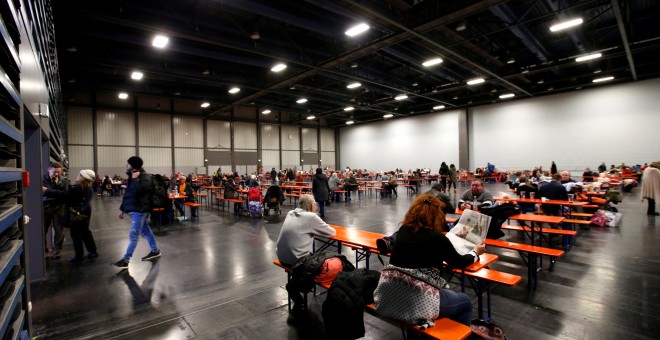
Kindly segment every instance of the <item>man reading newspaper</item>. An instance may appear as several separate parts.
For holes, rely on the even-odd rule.
[[[491,220],[491,216],[485,215],[468,209],[463,211],[463,213],[457,223],[446,235],[451,242],[458,253],[464,255],[473,250],[477,245],[481,245],[484,241],[488,232],[488,228]]]

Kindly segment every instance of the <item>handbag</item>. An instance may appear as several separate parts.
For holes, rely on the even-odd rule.
[[[506,340],[507,338],[504,332],[501,327],[491,322],[488,322],[480,319],[476,319],[471,322],[470,327],[474,338],[488,340]]]
[[[441,276],[439,270],[435,268],[422,268],[416,269],[402,268],[387,264],[382,270],[378,285],[374,293],[375,311],[379,314],[389,318],[410,324],[423,325],[432,325],[434,320],[438,318],[440,307],[440,291],[446,282]]]
[[[84,221],[90,218],[90,217],[86,211],[87,210],[87,206],[84,192],[83,191],[82,199],[82,203],[76,206],[71,206],[68,208],[69,212],[70,221],[75,222]]]

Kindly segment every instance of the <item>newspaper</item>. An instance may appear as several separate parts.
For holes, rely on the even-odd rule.
[[[471,251],[477,245],[483,243],[488,232],[488,228],[492,217],[472,210],[466,209],[454,227],[446,235],[451,242],[458,253],[464,255]]]

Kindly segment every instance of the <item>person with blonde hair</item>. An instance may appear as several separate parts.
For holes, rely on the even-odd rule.
[[[485,248],[484,244],[477,245],[474,250],[464,255],[460,255],[449,240],[442,232],[445,221],[445,216],[442,210],[444,205],[439,199],[430,194],[421,194],[413,203],[406,214],[397,233],[390,259],[390,264],[398,267],[414,269],[427,268],[443,269],[443,261],[453,268],[464,268],[479,260],[479,255],[484,254]],[[464,293],[458,292],[443,288],[440,292],[440,317],[447,317],[458,322],[469,325],[472,319],[472,306],[470,298]]]
[[[45,197],[53,198],[65,204],[65,221],[69,228],[74,250],[74,256],[68,260],[71,262],[81,262],[84,258],[84,251],[83,244],[88,252],[87,256],[89,259],[98,257],[97,248],[91,231],[89,227],[92,210],[90,203],[94,195],[92,188],[96,175],[94,171],[89,169],[80,170],[75,184],[69,187],[66,191],[51,189],[42,185],[42,190]],[[80,215],[77,217],[72,215],[74,214]]]

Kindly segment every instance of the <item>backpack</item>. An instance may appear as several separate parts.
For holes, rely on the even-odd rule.
[[[167,204],[169,199],[167,187],[163,178],[161,174],[152,174],[151,177],[151,199],[152,208],[164,208]]]
[[[257,187],[253,187],[249,189],[248,194],[248,201],[261,201],[261,192]]]

